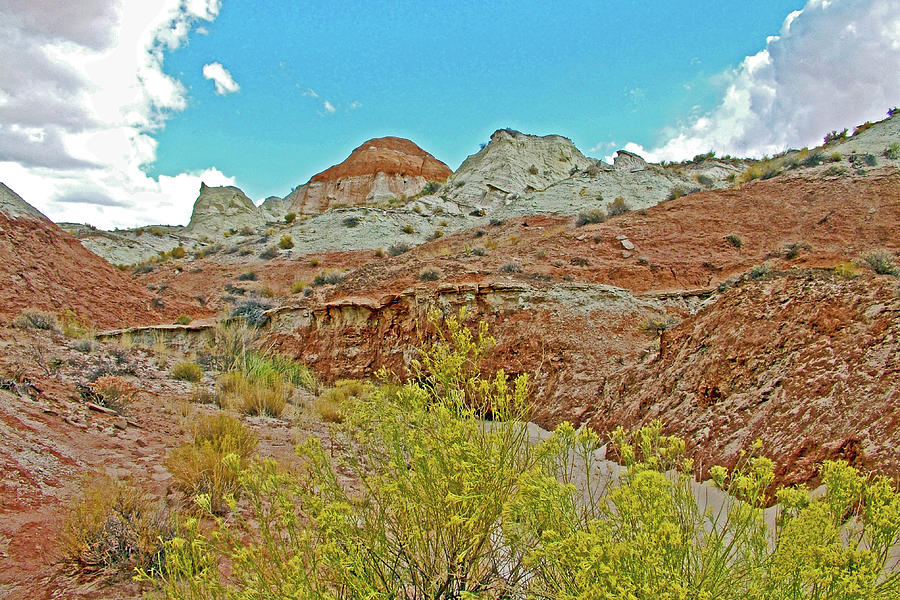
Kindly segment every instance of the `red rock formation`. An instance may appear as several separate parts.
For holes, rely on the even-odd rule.
[[[146,289],[137,285],[127,276],[100,257],[84,248],[76,239],[42,216],[27,213],[0,210],[0,292],[0,320],[9,322],[27,308],[36,308],[56,312],[71,309],[95,326],[102,328],[170,322],[183,313],[195,316],[206,315],[208,311],[184,303],[159,301]]]
[[[313,176],[307,184],[299,187],[286,198],[291,206],[290,210],[299,214],[318,214],[336,205],[359,205],[392,197],[404,198],[414,195],[422,190],[428,181],[444,181],[452,172],[447,166],[409,140],[393,137],[371,139],[356,148],[345,161]]]

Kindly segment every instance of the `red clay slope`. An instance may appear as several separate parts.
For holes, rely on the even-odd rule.
[[[14,217],[15,212],[0,210],[0,321],[9,322],[28,307],[57,312],[69,308],[98,328],[111,328],[173,321],[181,313],[202,317],[206,312],[199,307],[177,302],[164,303],[163,307],[154,302],[152,295],[103,259],[86,249],[73,237],[45,218],[21,213],[18,219]]]

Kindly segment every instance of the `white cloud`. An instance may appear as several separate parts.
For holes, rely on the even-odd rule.
[[[230,72],[219,62],[213,62],[203,66],[202,71],[203,77],[214,82],[216,94],[223,95],[236,92],[240,90],[240,86],[233,78]]]
[[[303,91],[302,96],[307,96],[315,98],[317,98],[320,96],[313,89],[309,88],[304,92]],[[299,86],[299,84],[296,85]]]
[[[826,132],[856,125],[865,121],[884,118],[887,109],[900,103],[900,4],[900,0],[809,0],[804,8],[787,16],[778,35],[769,38],[761,52],[745,58],[741,65],[726,75],[730,83],[720,104],[707,114],[690,118],[687,122],[668,131],[665,142],[650,152],[634,144],[635,151],[650,160],[679,160],[712,150],[722,154],[757,156],[777,153],[787,148],[819,145]]]
[[[336,108],[327,100],[325,100],[323,104],[323,108],[330,114],[332,114],[336,112]]]
[[[199,172],[151,178],[141,169],[156,159],[156,141],[153,136],[173,113],[185,109],[187,102],[184,86],[162,70],[164,52],[182,46],[195,24],[215,20],[222,0],[85,0],[78,2],[34,2],[30,0],[0,0],[0,55],[6,68],[0,69],[0,180],[56,221],[88,221],[101,227],[124,226],[154,222],[186,223],[202,178],[209,184],[233,184],[233,180],[212,167]]]
[[[352,101],[349,105],[349,109],[352,110],[358,109],[358,108],[362,107],[362,103],[358,101]]]

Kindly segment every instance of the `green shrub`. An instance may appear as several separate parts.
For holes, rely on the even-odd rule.
[[[170,256],[175,259],[181,259],[185,257],[186,253],[185,249],[181,246],[177,246],[170,251]]]
[[[285,214],[284,219],[287,224],[290,224],[294,222],[296,218],[296,213],[292,212],[287,212],[289,213]]]
[[[537,166],[532,164],[528,169],[528,173],[532,175],[536,175],[540,172],[539,171]]]
[[[278,244],[280,249],[287,250],[293,248],[294,244],[292,240],[292,236],[288,234],[281,235],[281,237]]]
[[[231,313],[231,317],[243,319],[248,324],[255,327],[259,327],[263,325],[268,321],[268,316],[264,313],[273,307],[269,302],[255,299],[251,299],[243,302],[235,307]]]
[[[432,195],[436,193],[440,188],[440,183],[435,181],[428,181],[421,191],[421,195]]]
[[[834,130],[826,134],[824,138],[824,142],[826,145],[835,143],[840,142],[846,140],[848,131],[846,128],[841,131]]]
[[[724,237],[730,244],[736,248],[742,248],[742,239],[736,234],[732,233]]]
[[[586,225],[606,222],[605,221],[607,217],[606,213],[603,209],[595,208],[579,213],[576,219],[576,226],[580,227]]]
[[[893,160],[900,159],[900,143],[894,142],[887,148],[885,150],[883,154],[886,158]]]
[[[237,278],[240,281],[258,281],[258,275],[254,272],[251,271],[240,274]]]
[[[192,320],[190,316],[186,314],[183,314],[178,316],[175,320],[175,324],[182,325],[189,325]]]
[[[290,291],[293,294],[301,293],[309,286],[308,282],[304,281],[296,281],[291,284]]]
[[[500,267],[500,272],[507,274],[522,273],[522,267],[516,262],[510,262],[505,264]]]
[[[349,228],[353,228],[357,226],[362,222],[362,218],[357,216],[350,216],[343,219],[342,222],[343,226]]]
[[[408,225],[404,225],[401,229],[402,232],[408,234],[412,234],[414,233],[414,229],[412,225],[406,224]]]
[[[174,379],[193,382],[197,382],[201,379],[203,371],[201,366],[194,361],[184,360],[176,363],[171,370],[171,374]]]

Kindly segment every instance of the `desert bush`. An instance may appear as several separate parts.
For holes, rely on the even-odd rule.
[[[255,272],[249,271],[251,272],[246,272],[238,275],[237,279],[240,281],[258,281],[258,276]]]
[[[824,143],[827,145],[839,142],[846,140],[848,131],[845,127],[842,131],[834,130],[826,134],[824,138]]]
[[[201,365],[193,361],[188,360],[184,360],[176,363],[172,368],[171,375],[174,379],[192,382],[197,382],[201,379],[203,371]]]
[[[95,475],[82,481],[80,488],[64,518],[59,542],[63,560],[79,570],[89,572],[99,571],[109,576],[131,576],[136,569],[155,569],[163,564],[166,542],[176,534],[172,519],[168,512],[143,489],[126,481],[117,481],[104,475]]]
[[[244,320],[250,325],[257,327],[264,325],[269,318],[264,313],[272,307],[270,303],[254,299],[250,299],[243,302],[234,308],[231,314],[232,318],[239,318]]]
[[[362,222],[362,218],[357,216],[348,216],[342,220],[342,226],[349,228],[353,228],[357,226]]]
[[[742,240],[737,234],[731,233],[733,234],[728,234],[725,238],[730,244],[736,248],[742,248]]]
[[[382,247],[378,247],[374,252],[374,257],[379,258],[384,258],[386,255],[386,253]]]
[[[317,391],[318,383],[311,369],[302,363],[291,358],[276,354],[261,354],[257,352],[249,352],[245,354],[241,369],[251,380],[274,384],[281,380],[296,386],[302,387],[312,392]]]
[[[900,159],[900,143],[895,142],[885,149],[883,155],[887,158],[893,160]]]
[[[406,252],[410,249],[410,245],[403,243],[392,244],[388,249],[388,254],[391,256],[397,256]]]
[[[301,293],[309,286],[308,282],[304,281],[296,281],[291,284],[290,290],[291,294],[296,294]]]
[[[630,208],[622,197],[616,197],[614,201],[609,204],[607,208],[607,215],[611,217],[616,216],[627,213],[631,210]]]
[[[233,371],[220,376],[218,380],[220,391],[220,405],[250,416],[268,416],[277,418],[281,416],[287,403],[287,399],[291,392],[290,388],[281,377],[271,380],[255,379],[241,371]]]
[[[837,165],[833,165],[827,168],[823,173],[824,176],[843,176],[847,174],[847,170],[843,167]]]
[[[489,225],[492,226],[501,226],[506,223],[504,219],[495,218],[491,218],[489,221]]]
[[[540,172],[539,171],[537,166],[532,164],[528,169],[528,173],[532,175],[536,175]]]
[[[170,251],[170,256],[175,259],[183,259],[186,255],[186,250],[181,246],[177,246]]]
[[[294,244],[292,240],[292,236],[288,234],[285,234],[280,237],[278,247],[284,250],[290,249],[294,247]]]
[[[402,232],[408,234],[412,234],[414,233],[414,229],[412,225],[406,224],[408,225],[404,225],[401,229]]]
[[[419,280],[428,282],[432,281],[436,281],[440,279],[442,275],[441,271],[439,269],[432,267],[427,267],[420,271],[419,276]]]
[[[293,212],[288,212],[290,213],[285,214],[284,219],[287,224],[292,224],[295,220],[297,215]]]
[[[663,434],[662,424],[655,421],[628,436],[622,427],[613,432],[609,451],[622,464],[619,474],[608,477],[601,472],[599,452],[606,442],[590,429],[561,424],[548,439],[532,444],[529,434],[529,384],[526,375],[510,381],[503,372],[482,376],[480,364],[494,342],[483,325],[468,330],[462,315],[448,318],[435,343],[422,348],[408,383],[383,383],[357,398],[333,428],[336,443],[353,451],[331,459],[314,436],[296,449],[302,460],[293,474],[284,471],[272,460],[253,462],[239,476],[250,513],[214,521],[213,530],[201,536],[189,526],[168,546],[165,566],[149,573],[169,599],[228,597],[267,598],[515,598],[791,600],[884,599],[898,597],[900,581],[889,552],[900,534],[900,496],[887,478],[862,476],[842,461],[826,462],[821,473],[826,492],[813,496],[801,488],[781,489],[776,528],[768,528],[763,512],[774,477],[774,463],[758,454],[761,442],[740,454],[734,468],[711,467],[709,483],[699,488],[684,440]],[[338,472],[359,482],[352,494],[341,487]],[[721,508],[708,502],[710,486],[723,492]]]
[[[471,250],[473,255],[481,257],[481,256],[485,256],[487,252],[485,248],[483,247],[476,247]]]
[[[259,257],[265,260],[269,260],[275,258],[278,254],[278,248],[274,246],[266,247],[261,253],[260,251]]]
[[[765,276],[769,271],[768,267],[764,265],[756,265],[747,273],[748,279],[754,280],[759,279]]]
[[[500,267],[500,272],[507,274],[522,273],[522,267],[516,262],[510,262],[505,264]]]
[[[95,329],[86,318],[83,318],[70,308],[67,308],[60,312],[57,318],[58,324],[63,334],[67,337],[75,339],[92,338],[97,334]]]
[[[99,398],[99,403],[106,407],[121,413],[125,411],[136,399],[138,388],[129,381],[118,376],[112,375],[104,375],[99,377],[90,384],[91,388]]]
[[[806,251],[810,249],[810,244],[803,242],[794,242],[785,246],[784,252],[786,259],[791,260],[797,257],[802,251]]]
[[[23,310],[19,316],[14,321],[14,325],[21,328],[29,328],[52,331],[58,330],[58,319],[56,314],[51,312],[32,308],[28,308]]]
[[[183,314],[178,316],[175,320],[175,324],[182,325],[189,325],[192,320],[190,316],[186,314]]]
[[[171,451],[164,463],[175,479],[177,487],[190,499],[204,494],[206,507],[214,514],[224,513],[232,502],[239,496],[241,488],[239,480],[241,469],[246,468],[256,449],[257,441],[254,434],[233,417],[223,414],[201,417],[194,427],[193,440]]]
[[[315,400],[313,406],[323,421],[331,423],[342,423],[345,418],[346,405],[349,397],[348,394],[337,388],[332,388],[327,390]]]
[[[339,271],[333,269],[318,273],[313,280],[313,286],[333,285],[339,283],[344,279],[344,275]]]
[[[606,222],[605,221],[607,217],[605,210],[599,208],[591,209],[578,213],[576,220],[576,226],[580,227],[586,225]]]
[[[436,193],[440,188],[440,183],[436,181],[428,181],[423,188],[421,192],[424,195],[431,195]]]
[[[437,229],[430,235],[428,239],[430,240],[434,240],[439,239],[444,236],[444,231]]]
[[[883,250],[871,252],[861,257],[861,264],[878,274],[887,275],[900,275],[900,271],[897,266],[894,257],[888,252]]]
[[[577,266],[588,266],[590,263],[588,259],[584,257],[574,257],[570,260],[570,264]]]

